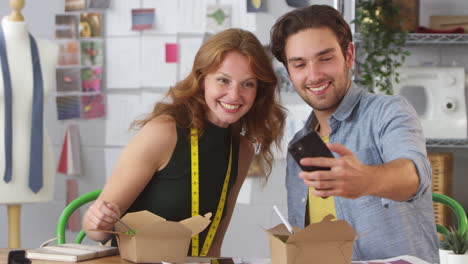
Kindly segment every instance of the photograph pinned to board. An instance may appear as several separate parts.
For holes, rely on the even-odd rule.
[[[58,68],[56,69],[56,73],[57,91],[60,92],[79,92],[81,87],[81,69],[79,68]]]
[[[86,119],[99,118],[104,117],[105,115],[105,107],[104,98],[102,94],[95,94],[97,95],[81,96],[82,112],[81,117]]]
[[[231,27],[231,6],[227,5],[207,5],[207,9],[206,32],[212,33],[216,33],[223,30],[227,29]]]
[[[57,112],[58,116],[58,120],[64,120],[69,119],[80,118],[80,97],[78,96],[57,96],[56,98]]]
[[[89,67],[85,68],[82,68],[81,72],[82,88],[82,92],[101,92],[102,69],[102,67]]]
[[[88,9],[105,9],[109,8],[111,0],[88,0]]]
[[[143,30],[152,29],[154,25],[155,15],[155,9],[153,8],[145,8],[143,9],[132,9],[132,30]]]
[[[77,39],[78,37],[78,23],[77,16],[73,15],[56,15],[55,18],[55,38],[58,39]]]
[[[86,0],[65,0],[65,10],[66,12],[75,11],[80,11],[85,10],[86,6]]]
[[[73,176],[77,176],[81,175],[81,170],[82,166],[81,161],[81,148],[78,124],[70,124],[66,129],[63,142],[58,165],[57,172],[61,173],[65,175]]]
[[[58,65],[61,66],[75,66],[80,65],[79,52],[79,42],[75,40],[69,40],[65,41],[58,41],[57,43],[59,47],[59,56]]]
[[[97,38],[102,37],[102,13],[83,13],[81,14],[80,15],[80,21],[79,25],[80,35],[81,38]]]
[[[165,46],[165,59],[166,63],[178,63],[178,44],[176,43],[166,43]]]
[[[85,41],[81,41],[80,45],[81,49],[81,65],[84,66],[102,66],[103,64],[103,41],[98,40],[94,40],[90,41],[86,40]]]
[[[267,11],[266,6],[266,1],[264,0],[246,0],[247,4],[247,11],[248,13],[265,12]]]

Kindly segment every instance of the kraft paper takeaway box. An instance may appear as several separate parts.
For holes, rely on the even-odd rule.
[[[168,221],[163,218],[145,210],[127,214],[120,220],[134,230],[136,234],[132,234],[125,226],[118,222],[115,225],[115,232],[109,231],[104,231],[116,234],[121,258],[127,260],[138,263],[158,263],[162,262],[181,263],[185,262],[188,252],[191,237],[201,232],[209,225],[210,221],[211,213],[209,213],[204,216],[196,216],[178,222]]]
[[[327,216],[320,223],[312,224],[303,229],[293,226],[294,232],[292,235],[282,223],[270,229],[266,230],[269,233],[271,264],[309,264],[313,263],[328,264],[347,264],[351,263],[353,246],[356,235],[354,230],[345,220],[331,221],[331,216]]]

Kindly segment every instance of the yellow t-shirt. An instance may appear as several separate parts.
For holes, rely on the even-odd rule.
[[[320,222],[326,215],[331,214],[336,217],[336,212],[334,200],[333,196],[325,198],[314,196],[312,193],[313,188],[309,186],[308,201],[309,220],[308,223],[310,224]],[[327,136],[323,138],[324,142],[329,142],[329,137]]]

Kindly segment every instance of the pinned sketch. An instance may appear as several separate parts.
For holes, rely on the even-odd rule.
[[[56,15],[55,18],[55,38],[58,39],[74,39],[78,38],[78,21],[77,16],[73,15]]]
[[[84,13],[80,14],[80,21],[79,25],[80,37],[83,38],[91,38],[102,37],[102,14],[100,13]]]
[[[80,90],[81,83],[80,72],[80,68],[57,68],[56,71],[57,91],[60,92],[79,92]]]
[[[81,41],[80,45],[81,47],[81,65],[84,66],[102,66],[103,64],[103,42],[101,41]]]
[[[99,118],[104,117],[105,113],[105,109],[104,98],[102,94],[98,94],[96,95],[82,96],[81,99],[82,114],[82,118],[88,119],[95,118]]]
[[[123,0],[115,1],[112,2],[112,7],[105,11],[105,16],[106,16],[104,25],[105,29],[106,37],[125,36],[138,36],[139,32],[131,30],[132,20],[132,14],[131,10],[137,8],[141,8],[141,1],[133,1]]]
[[[109,8],[111,0],[88,0],[88,8],[91,9],[105,9]]]
[[[58,42],[59,50],[59,58],[58,65],[61,66],[65,66],[78,65],[80,64],[79,55],[79,42],[74,40],[69,40],[67,41],[62,41]]]
[[[137,111],[138,113],[138,118],[140,118],[152,112],[156,104],[161,101],[164,97],[164,94],[160,93],[152,92],[144,92],[141,94],[139,108]]]
[[[256,31],[256,18],[257,14],[255,13],[250,13],[246,12],[247,8],[247,5],[246,0],[238,0],[236,1],[232,1],[231,6],[231,15],[232,13],[231,25],[230,27],[236,28],[240,28],[254,32]],[[264,0],[262,0],[262,2],[267,2]]]
[[[101,90],[102,71],[102,67],[95,67],[93,68],[83,68],[81,71],[82,88],[82,92],[100,92]]]
[[[166,54],[165,52],[166,63],[177,63],[178,61],[178,44],[176,43],[166,43],[165,46]]]
[[[231,6],[225,5],[209,5],[207,6],[206,23],[206,31],[211,33],[215,33],[229,28],[231,27]]]
[[[180,55],[179,62],[179,72],[178,80],[182,80],[188,76],[192,69],[195,56],[203,41],[202,37],[180,37],[179,40]]]
[[[56,102],[57,108],[58,120],[63,120],[76,118],[80,118],[80,100],[79,96],[60,96],[56,97]]]
[[[141,87],[168,87],[174,85],[177,79],[177,63],[166,63],[166,49],[165,47],[167,43],[177,43],[177,36],[173,35],[168,36],[143,36],[141,39],[141,47],[143,56],[141,56],[140,67],[139,78]]]
[[[264,0],[246,0],[247,8],[247,12],[251,13],[260,12],[266,12],[266,1]]]
[[[148,55],[145,53],[140,53],[141,43],[140,38],[126,37],[113,37],[106,40],[107,45],[106,46],[107,54],[112,54],[112,56],[106,56],[106,73],[105,75],[107,80],[106,89],[119,89],[123,88],[125,89],[140,88],[141,74],[140,58],[141,54]],[[164,60],[163,55],[159,56]],[[151,73],[154,75],[155,71]]]
[[[86,7],[86,0],[65,0],[65,10],[66,12],[73,11],[80,11],[85,9]]]
[[[131,124],[138,116],[142,114],[140,111],[140,96],[131,94],[107,94],[107,101],[108,113],[105,122],[105,144],[108,146],[125,146],[128,142],[133,134],[133,131],[129,130]]]
[[[203,33],[206,28],[205,22],[206,12],[207,11],[205,3],[201,4],[199,0],[178,0],[177,32],[187,33],[185,32],[192,33]]]
[[[141,30],[152,29],[154,24],[155,14],[155,9],[153,8],[148,8],[144,9],[133,9],[132,12],[132,30]]]

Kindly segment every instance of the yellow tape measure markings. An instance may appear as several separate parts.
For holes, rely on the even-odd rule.
[[[219,225],[225,205],[229,180],[231,172],[232,158],[232,140],[231,140],[229,161],[227,170],[222,190],[220,199],[216,213],[210,227],[200,254],[199,253],[199,236],[198,234],[192,237],[192,256],[206,256],[210,248]],[[199,215],[199,168],[198,135],[198,129],[194,128],[191,128],[191,168],[192,174],[191,180],[192,184],[192,196],[191,194],[192,202],[192,216]]]

